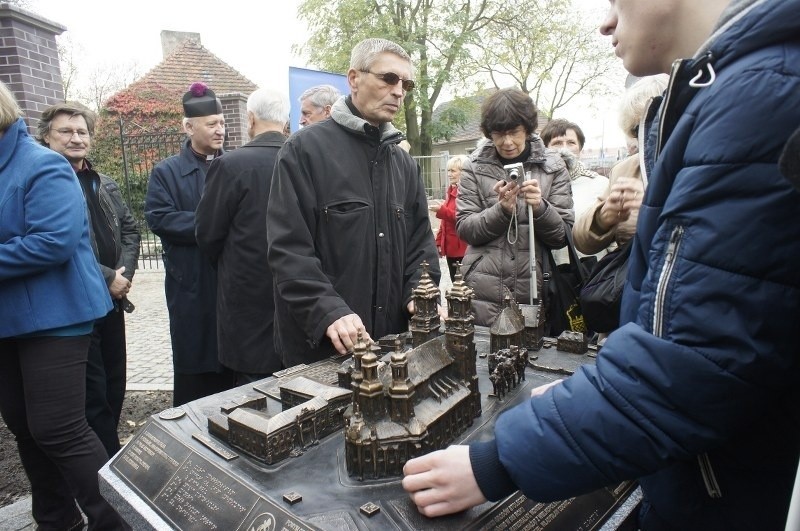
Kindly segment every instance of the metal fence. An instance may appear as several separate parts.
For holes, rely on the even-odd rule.
[[[144,218],[144,202],[149,176],[156,164],[165,158],[179,153],[185,137],[183,132],[173,128],[159,131],[146,130],[121,119],[119,123],[119,140],[122,152],[123,176],[122,190],[126,201],[130,207],[141,235],[139,262],[139,268],[154,269],[162,267],[162,247],[159,237],[151,232]],[[425,156],[413,156],[419,165],[426,191],[428,199],[443,199],[448,185],[446,166],[449,154],[443,153],[439,155]]]
[[[161,243],[159,238],[151,232],[144,218],[144,200],[150,173],[157,163],[168,157],[179,153],[185,137],[184,133],[176,128],[154,131],[140,128],[135,124],[119,119],[119,136],[122,154],[123,172],[123,191],[127,202],[135,218],[141,235],[139,267],[150,269],[161,267]]]
[[[430,199],[444,199],[449,182],[447,176],[446,167],[448,159],[450,158],[449,153],[444,152],[438,155],[426,156],[413,156],[420,168],[422,177],[425,184],[427,197]]]

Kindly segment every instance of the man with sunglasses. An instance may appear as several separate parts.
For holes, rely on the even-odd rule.
[[[413,89],[411,58],[397,43],[375,38],[362,41],[352,51],[348,78],[351,94],[332,105],[331,119],[303,129],[289,138],[279,152],[272,183],[267,214],[268,256],[275,280],[275,345],[286,367],[312,362],[351,351],[359,332],[374,338],[405,331],[412,311],[411,292],[419,280],[422,261],[428,261],[430,274],[439,282],[438,257],[427,212],[425,189],[415,161],[398,145],[405,136],[390,124],[402,106],[406,92]]]

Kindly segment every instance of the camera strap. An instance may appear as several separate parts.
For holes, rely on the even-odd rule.
[[[512,210],[511,217],[507,231],[507,242],[512,245],[516,244],[518,237],[518,218],[517,213],[518,205],[515,205],[515,208]]]

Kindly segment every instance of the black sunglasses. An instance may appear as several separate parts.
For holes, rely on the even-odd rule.
[[[415,86],[415,82],[410,79],[404,79],[400,77],[400,76],[393,72],[382,73],[382,74],[372,72],[368,70],[362,70],[362,72],[369,73],[375,76],[391,86],[395,86],[398,82],[402,82],[402,89],[407,92],[413,90]]]

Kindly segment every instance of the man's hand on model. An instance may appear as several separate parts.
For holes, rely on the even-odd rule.
[[[459,512],[487,501],[477,484],[473,473],[469,456],[469,447],[456,445],[410,460],[404,465],[402,485],[409,495],[421,514],[430,517],[434,517]]]
[[[367,341],[370,337],[365,328],[361,319],[356,313],[343,316],[332,323],[326,330],[326,336],[330,339],[339,354],[345,354],[352,350],[358,338],[358,333],[361,332],[363,341]]]

